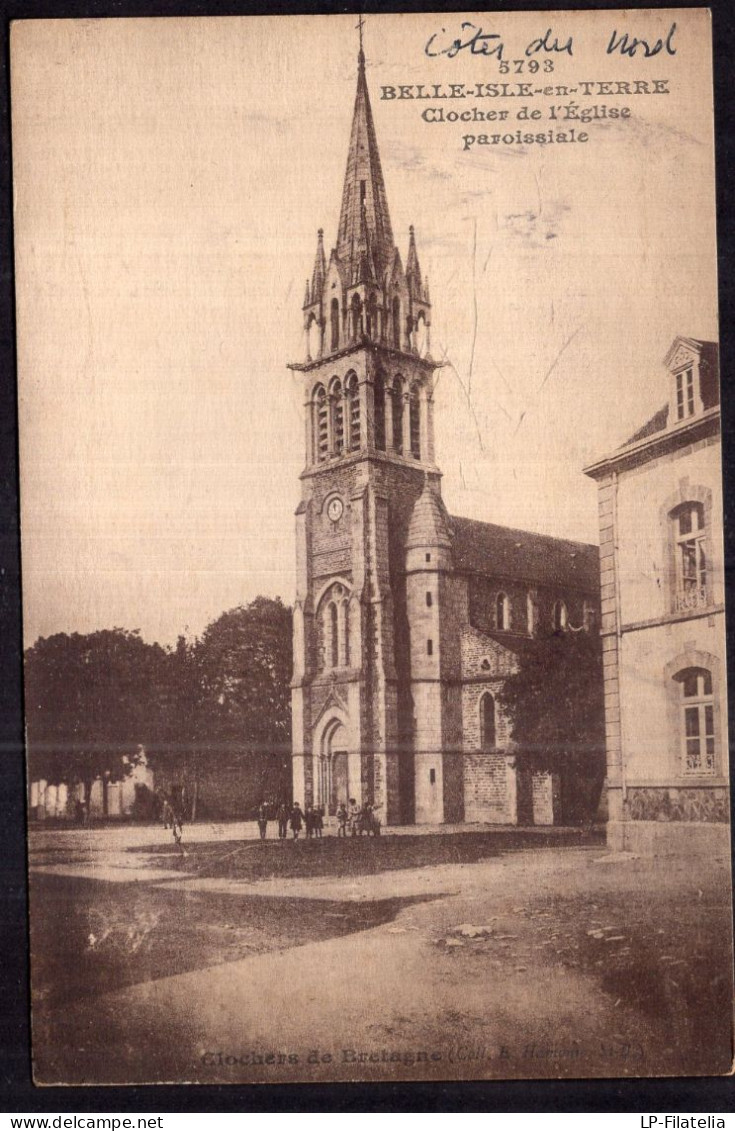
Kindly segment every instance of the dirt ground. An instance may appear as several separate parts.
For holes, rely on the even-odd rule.
[[[577,829],[543,832],[508,831],[503,833],[467,832],[456,835],[383,835],[377,838],[363,836],[340,838],[333,835],[322,838],[254,841],[186,842],[179,847],[172,843],[130,851],[143,854],[149,866],[171,868],[203,877],[225,877],[233,879],[260,880],[279,877],[355,876],[443,864],[469,864],[520,848],[560,848],[583,844],[605,844],[602,831],[585,833]]]
[[[727,861],[612,856],[599,844],[532,843],[476,833],[459,836],[396,837],[350,844],[192,844],[180,858],[155,846],[126,854],[140,864],[125,883],[60,873],[31,875],[35,1063],[37,1078],[46,1082],[176,1080],[403,1079],[715,1074],[728,1072],[732,1061],[732,960]],[[70,842],[70,868],[81,854]]]

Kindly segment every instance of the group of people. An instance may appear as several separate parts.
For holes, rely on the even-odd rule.
[[[298,801],[291,806],[281,803],[275,813],[278,829],[278,839],[287,840],[289,828],[292,834],[293,840],[298,840],[303,829],[307,839],[315,838],[320,839],[323,834],[325,809],[308,804],[303,811]],[[348,828],[352,837],[366,833],[379,836],[380,823],[369,803],[359,807],[354,798],[350,798],[348,804],[340,802],[336,811],[338,837],[348,837]],[[260,839],[266,840],[268,822],[272,818],[273,808],[264,801],[259,807],[257,817]]]
[[[307,805],[303,811],[297,801],[291,808],[283,802],[278,806],[275,815],[278,827],[278,838],[282,840],[287,839],[289,827],[294,840],[298,839],[303,829],[307,838],[321,838],[323,833],[324,819],[324,808]],[[266,839],[268,822],[271,817],[272,808],[264,802],[259,807],[257,821],[261,839]]]

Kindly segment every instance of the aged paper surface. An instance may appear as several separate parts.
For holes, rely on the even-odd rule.
[[[706,10],[646,11],[342,16],[15,22],[11,49],[35,1079],[39,1084],[598,1077],[727,1073],[732,1061],[731,908],[710,23]]]

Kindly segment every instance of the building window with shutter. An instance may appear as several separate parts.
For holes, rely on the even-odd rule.
[[[712,674],[707,668],[691,667],[679,671],[673,678],[679,684],[680,710],[680,732],[682,747],[683,770],[685,774],[714,774],[716,758],[715,723],[715,707]]]
[[[672,538],[674,546],[675,584],[674,610],[679,612],[706,607],[709,603],[707,533],[704,507],[701,502],[686,502],[671,512]]]

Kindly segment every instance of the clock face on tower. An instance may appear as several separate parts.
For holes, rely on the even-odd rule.
[[[341,518],[343,511],[343,505],[342,501],[339,497],[335,497],[330,500],[327,509],[327,513],[329,520],[335,523]]]

